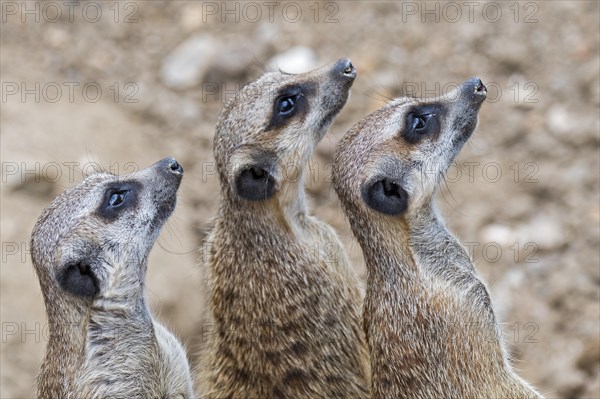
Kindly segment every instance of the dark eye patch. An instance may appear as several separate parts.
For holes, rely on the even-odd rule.
[[[270,121],[264,131],[269,131],[286,125],[292,119],[296,117],[301,117],[307,114],[309,109],[309,99],[314,97],[316,90],[316,84],[312,82],[286,86],[277,91],[273,101]]]
[[[419,142],[425,138],[437,138],[440,133],[442,120],[446,113],[445,108],[440,104],[427,104],[425,105],[418,105],[413,107],[407,112],[404,127],[401,133],[401,137],[409,143],[414,144]]]
[[[97,213],[103,218],[108,221],[114,221],[125,211],[136,207],[138,202],[138,194],[141,187],[138,182],[130,181],[128,182],[114,182],[106,186],[102,201],[97,209]]]

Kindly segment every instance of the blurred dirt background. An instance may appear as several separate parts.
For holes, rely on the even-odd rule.
[[[350,233],[328,178],[335,144],[356,121],[397,95],[437,96],[472,76],[480,76],[491,92],[481,112],[479,129],[449,172],[448,185],[438,196],[448,222],[459,238],[470,245],[479,270],[489,284],[518,370],[550,398],[600,398],[599,141],[599,3],[595,1],[481,2],[319,2],[265,3],[160,1],[132,2],[2,2],[1,38],[1,145],[2,169],[1,220],[2,247],[1,284],[1,398],[32,398],[34,378],[44,354],[47,329],[40,290],[28,253],[30,232],[37,217],[53,196],[82,180],[97,164],[116,173],[127,173],[171,154],[186,168],[178,208],[152,252],[147,292],[152,309],[187,345],[192,362],[202,328],[201,247],[206,225],[215,212],[220,194],[212,160],[212,141],[215,122],[224,101],[241,86],[272,67],[297,72],[348,56],[360,71],[348,103],[315,153],[308,184],[314,212],[337,228],[360,275],[365,275],[360,250]]]

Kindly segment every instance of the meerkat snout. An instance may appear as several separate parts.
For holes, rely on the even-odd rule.
[[[60,195],[43,211],[34,228],[31,241],[33,263],[40,282],[48,317],[50,335],[46,355],[37,380],[38,397],[43,399],[62,397],[129,397],[133,398],[162,397],[193,398],[190,370],[183,347],[172,334],[152,318],[146,303],[144,286],[148,257],[162,227],[175,209],[178,189],[183,175],[183,167],[173,158],[166,158],[143,170],[121,177],[106,173],[95,174]]]
[[[332,72],[334,75],[341,76],[350,80],[354,80],[357,75],[357,70],[349,59],[345,58],[342,58],[335,63]]]
[[[479,78],[474,78],[475,82],[474,93],[476,94],[487,95],[487,88]]]
[[[173,158],[170,158],[167,162],[169,170],[173,173],[177,175],[183,175],[184,171],[182,166]]]

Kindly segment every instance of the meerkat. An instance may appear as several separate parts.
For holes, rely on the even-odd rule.
[[[336,151],[333,170],[334,186],[355,236],[361,245],[367,266],[367,287],[363,318],[371,359],[372,380],[371,389],[373,398],[540,398],[540,394],[514,372],[510,364],[487,288],[477,274],[466,251],[458,240],[446,228],[434,202],[434,194],[450,164],[475,130],[479,109],[488,92],[480,79],[471,79],[446,95],[435,99],[399,98],[361,120],[344,136]]]
[[[193,386],[186,355],[180,343],[168,330],[152,318],[146,302],[145,283],[148,256],[162,226],[175,208],[177,191],[184,171],[174,158],[166,158],[139,172],[121,177],[106,173],[93,174],[73,188],[62,193],[44,210],[34,227],[31,242],[33,264],[39,279],[49,323],[49,339],[46,352],[36,384],[38,399],[69,398],[77,399],[102,398],[194,398]]]
[[[206,345],[202,359],[203,370],[199,373],[198,394],[207,398],[355,398],[367,396],[369,372],[368,354],[360,320],[361,297],[356,276],[349,266],[340,242],[332,228],[308,213],[304,186],[304,169],[313,150],[346,102],[357,71],[348,59],[341,59],[333,64],[301,74],[270,72],[243,88],[225,106],[218,120],[214,143],[214,152],[221,185],[222,198],[214,226],[207,238],[206,255],[211,323],[205,334]],[[332,247],[337,248],[336,256],[332,256]]]

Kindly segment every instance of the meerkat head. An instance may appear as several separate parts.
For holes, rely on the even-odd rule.
[[[172,158],[166,158],[141,171],[121,177],[106,173],[92,175],[75,187],[66,191],[59,196],[43,211],[34,228],[31,241],[33,263],[39,277],[46,301],[58,302],[62,299],[66,301],[82,303],[90,302],[97,298],[115,295],[123,287],[143,287],[147,257],[164,223],[175,208],[177,191],[183,175],[183,168]]]
[[[336,190],[347,209],[360,209],[365,207],[370,211],[386,215],[399,215],[418,209],[424,204],[430,201],[441,179],[454,159],[476,128],[478,111],[488,92],[479,78],[475,78],[464,83],[444,96],[432,99],[399,98],[358,122],[341,141],[337,151],[333,171]]]
[[[302,169],[316,145],[324,135],[335,117],[344,106],[357,73],[349,59],[341,59],[333,64],[301,74],[289,74],[281,72],[267,73],[256,81],[245,86],[226,105],[218,121],[215,138],[215,155],[223,189],[227,197],[234,200],[257,201],[269,200],[284,191],[284,185],[301,184]]]

